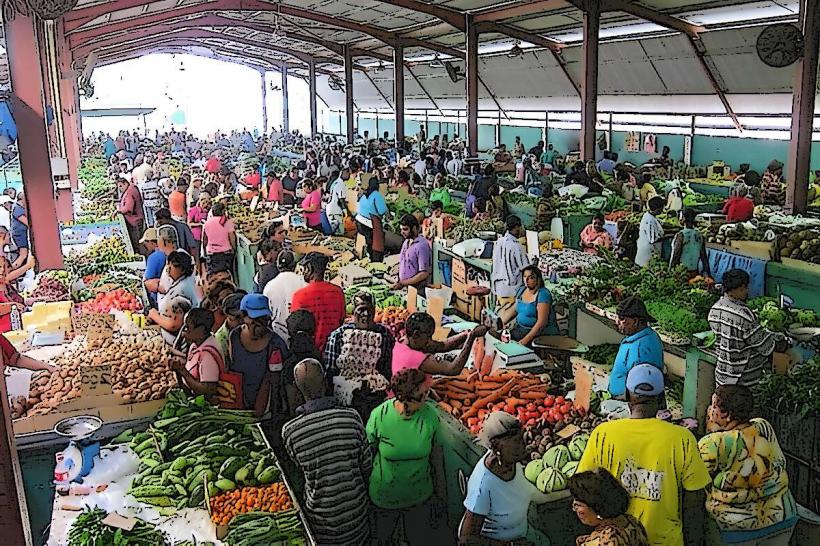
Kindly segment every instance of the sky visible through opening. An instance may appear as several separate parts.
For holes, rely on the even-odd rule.
[[[229,132],[233,129],[262,130],[262,98],[260,72],[245,66],[191,55],[151,54],[140,58],[97,68],[93,71],[94,96],[90,99],[81,98],[81,109],[128,108],[156,108],[155,112],[146,116],[145,125],[150,135],[156,130],[164,132],[174,128],[191,132],[201,138],[218,131]],[[303,80],[289,76],[290,128],[308,134],[310,127],[308,84]],[[102,131],[114,133],[120,130],[144,129],[142,117],[121,117],[83,118],[83,131],[85,135]],[[279,128],[282,123],[282,98],[280,90],[271,90],[272,86],[281,87],[281,73],[268,71],[266,75],[268,120],[269,128]],[[321,131],[326,108],[319,99],[319,126]]]

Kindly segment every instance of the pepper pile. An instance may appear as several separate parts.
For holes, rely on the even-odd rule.
[[[250,512],[266,512],[275,513],[293,509],[293,503],[285,485],[281,482],[263,487],[244,487],[218,495],[210,499],[211,518],[217,525],[228,525],[235,516]]]

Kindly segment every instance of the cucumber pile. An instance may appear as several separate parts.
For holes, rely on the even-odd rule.
[[[280,473],[273,454],[254,437],[252,425],[257,422],[251,412],[220,409],[210,405],[201,396],[188,400],[181,391],[169,391],[166,404],[156,421],[146,431],[133,435],[128,443],[140,459],[140,472],[132,483],[129,493],[139,501],[172,512],[183,507],[200,507],[204,504],[207,480],[208,494],[212,496],[242,486],[266,485],[280,480]],[[126,440],[127,435],[114,440]]]
[[[256,546],[262,544],[272,546],[278,545],[299,546],[307,544],[302,525],[296,510],[290,510],[273,514],[262,512],[253,512],[235,516],[230,524],[228,533],[222,541],[229,546]]]

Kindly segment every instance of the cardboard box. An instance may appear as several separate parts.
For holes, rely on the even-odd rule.
[[[78,406],[88,406],[91,402],[83,403],[81,398],[70,402],[75,402],[75,409],[68,409],[58,410],[48,414],[21,418],[13,421],[13,428],[15,436],[53,430],[55,424],[66,418],[83,415],[90,415],[98,417],[105,423],[119,422],[139,419],[154,416],[161,410],[165,403],[165,399],[129,404],[79,408]]]
[[[340,278],[343,286],[347,287],[369,281],[372,277],[371,273],[363,268],[355,264],[348,264],[338,269],[338,278]]]
[[[467,295],[466,291],[469,287],[461,283],[453,281],[453,293],[452,306],[460,313],[471,320],[477,322],[481,322],[481,315],[484,308],[484,297]]]

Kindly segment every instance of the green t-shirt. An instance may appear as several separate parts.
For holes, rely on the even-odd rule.
[[[439,419],[433,403],[428,402],[409,419],[405,419],[395,410],[392,397],[380,405],[371,413],[366,429],[368,440],[374,448],[375,456],[369,483],[369,492],[371,499],[376,506],[386,509],[398,509],[411,507],[428,500],[433,492],[432,469],[430,459],[431,453],[439,427]]]
[[[429,200],[432,204],[433,201],[440,201],[445,208],[452,203],[451,196],[447,188],[438,188],[432,190],[430,194]]]

